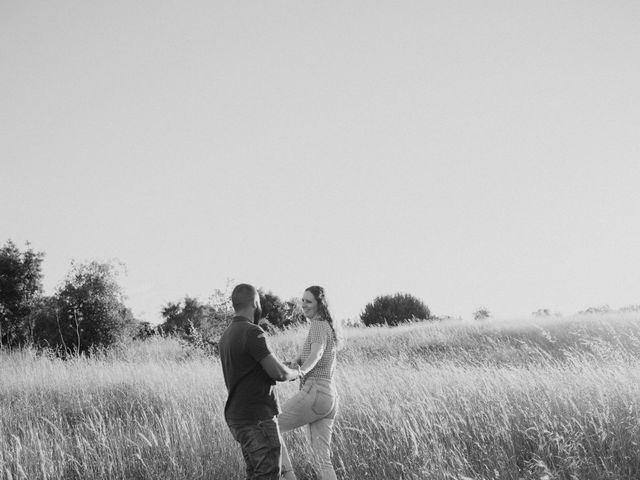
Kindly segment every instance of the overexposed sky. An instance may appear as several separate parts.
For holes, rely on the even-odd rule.
[[[376,295],[406,291],[423,299],[435,314],[468,317],[481,304],[499,316],[522,315],[542,307],[565,313],[605,303],[615,307],[640,302],[640,5],[635,1],[289,1],[46,1],[2,0],[0,8],[0,238],[45,251],[45,288],[51,294],[69,269],[71,261],[120,259],[129,271],[121,282],[137,317],[157,323],[162,306],[187,294],[205,299],[229,279],[256,284],[285,298],[299,296],[309,284],[324,285],[337,317],[355,317]]]

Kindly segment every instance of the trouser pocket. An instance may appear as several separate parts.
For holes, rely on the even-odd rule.
[[[240,443],[241,448],[247,467],[247,474],[252,478],[256,478],[275,479],[279,478],[281,466],[281,444],[278,427],[274,420],[269,420],[261,421],[254,425],[240,426],[233,426],[231,429],[235,439]]]
[[[311,408],[314,413],[315,414],[323,417],[329,414],[332,410],[334,406],[335,402],[335,398],[332,392],[325,390],[321,388],[314,388],[311,392],[313,400]]]

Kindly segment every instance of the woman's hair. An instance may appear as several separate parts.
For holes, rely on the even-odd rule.
[[[311,293],[314,297],[317,302],[318,306],[318,314],[321,319],[328,322],[330,326],[333,333],[333,337],[336,344],[337,345],[339,341],[334,321],[329,308],[325,293],[324,288],[320,286],[311,286],[304,290]]]

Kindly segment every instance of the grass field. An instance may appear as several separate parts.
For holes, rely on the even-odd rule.
[[[340,352],[337,379],[342,405],[334,438],[333,460],[340,479],[566,479],[595,480],[640,478],[640,322],[638,314],[560,319],[526,319],[500,322],[412,324],[396,328],[346,329],[344,346]],[[169,339],[155,339],[93,357],[64,361],[28,350],[0,353],[0,479],[242,479],[243,466],[240,452],[223,422],[222,411],[226,394],[218,361]],[[314,479],[302,434],[285,434],[300,479]],[[292,358],[305,332],[297,331],[271,337],[271,345],[281,357]],[[281,400],[293,394],[297,385],[292,383],[279,385]]]

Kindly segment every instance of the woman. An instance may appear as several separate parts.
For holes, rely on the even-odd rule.
[[[300,391],[283,405],[282,412],[278,417],[279,426],[282,432],[293,430],[306,425],[307,435],[310,441],[319,480],[337,480],[330,456],[330,448],[333,426],[338,407],[338,398],[335,386],[334,377],[336,366],[336,350],[338,341],[333,320],[329,311],[324,289],[318,286],[311,286],[305,290],[302,300],[302,309],[306,318],[310,321],[310,328],[302,348],[302,352],[295,363],[301,372],[301,382]],[[282,462],[283,477],[288,480],[295,479],[290,459],[285,449],[283,449]]]

